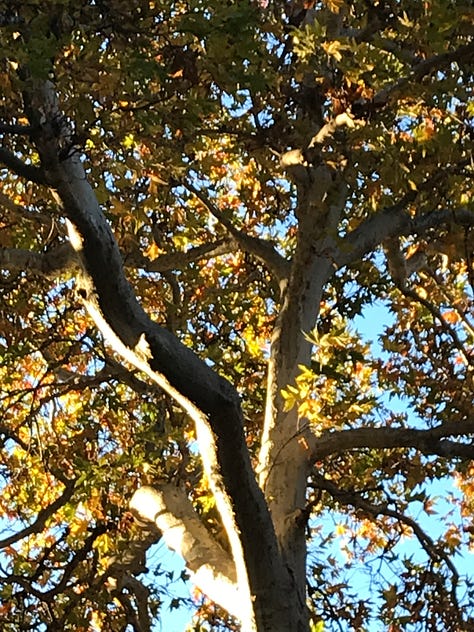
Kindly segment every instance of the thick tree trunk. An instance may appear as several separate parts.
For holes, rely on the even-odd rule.
[[[300,418],[296,407],[285,413],[281,390],[294,383],[301,365],[309,366],[312,346],[303,334],[313,328],[318,315],[323,286],[330,272],[331,267],[327,259],[314,256],[312,265],[295,266],[294,273],[288,288],[288,298],[282,309],[272,344],[272,356],[269,367],[267,400],[264,432],[260,457],[260,482],[271,513],[279,545],[293,581],[298,615],[296,630],[307,630],[309,625],[306,601],[306,526],[307,522],[306,505],[307,476],[310,456],[309,447],[312,443],[312,433],[305,418]]]
[[[59,110],[52,84],[45,82],[36,86],[28,96],[30,118],[39,122],[35,140],[42,163],[46,180],[71,223],[70,235],[72,244],[82,263],[84,272],[79,289],[79,293],[96,324],[117,352],[152,378],[180,404],[195,421],[204,464],[231,546],[239,584],[247,595],[242,606],[242,623],[245,632],[287,632],[294,629],[299,613],[292,578],[280,550],[266,502],[254,476],[245,439],[239,397],[232,385],[222,378],[170,333],[151,320],[141,307],[124,275],[119,251],[111,230],[99,206],[79,158],[74,152],[67,158],[60,157],[60,147],[67,143],[69,131]]]
[[[281,552],[293,578],[298,610],[297,629],[306,630],[309,624],[306,603],[306,526],[307,522],[306,503],[307,480],[310,455],[309,446],[313,444],[313,434],[306,419],[300,418],[296,408],[285,412],[281,391],[294,383],[302,365],[309,366],[313,346],[305,337],[314,327],[318,317],[324,287],[334,270],[333,257],[337,224],[347,195],[347,189],[340,172],[321,164],[314,169],[297,164],[298,172],[293,172],[298,190],[298,240],[291,268],[291,274],[282,298],[282,304],[274,332],[269,366],[266,411],[259,465],[260,482],[271,513]]]

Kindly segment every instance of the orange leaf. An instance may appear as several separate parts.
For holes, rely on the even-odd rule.
[[[454,324],[458,322],[460,317],[458,313],[454,310],[450,310],[446,312],[444,312],[443,317],[446,322],[452,324]]]

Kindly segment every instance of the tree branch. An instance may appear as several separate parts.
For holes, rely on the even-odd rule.
[[[399,511],[389,508],[386,503],[376,505],[364,499],[360,493],[340,489],[336,484],[318,473],[313,473],[312,477],[316,487],[326,491],[336,500],[345,505],[351,505],[356,509],[360,509],[371,516],[374,519],[381,515],[392,518],[405,525],[410,527],[430,559],[437,564],[442,560],[449,569],[452,575],[453,586],[457,585],[459,581],[459,575],[456,568],[450,558],[433,540],[420,526],[415,520]]]
[[[355,123],[352,117],[348,113],[344,112],[344,113],[339,114],[323,126],[311,140],[308,146],[308,149],[315,147],[315,146],[324,144],[327,139],[331,138],[339,127],[344,126],[351,128],[355,128]]]
[[[34,130],[33,126],[29,125],[13,124],[9,124],[0,122],[0,134],[25,135],[29,136]]]
[[[5,269],[16,271],[24,271],[30,273],[37,274],[46,278],[54,278],[67,271],[77,270],[80,265],[80,260],[68,241],[44,253],[21,249],[0,248],[0,265]],[[150,261],[143,257],[126,257],[123,265],[127,268],[141,268],[149,272],[163,272],[182,269],[191,263],[206,258],[216,257],[232,251],[232,241],[221,240],[215,243],[203,244],[184,252],[174,252],[162,254],[152,261]]]
[[[274,275],[277,280],[280,284],[287,279],[290,266],[286,259],[280,255],[269,241],[248,235],[236,228],[230,220],[198,189],[188,182],[183,185],[197,197],[206,209],[224,226],[239,245],[247,252],[253,255],[265,264]]]
[[[2,437],[2,449],[7,441],[10,440],[18,444],[27,453],[29,452],[30,448],[29,444],[21,439],[15,432],[13,432],[9,426],[0,423],[0,434]],[[0,546],[1,548],[1,541]]]
[[[271,517],[253,472],[243,430],[243,418],[238,393],[232,385],[214,371],[190,349],[183,345],[175,336],[147,316],[124,275],[120,252],[110,227],[100,208],[77,152],[60,158],[61,148],[71,135],[66,121],[59,110],[52,82],[46,81],[33,84],[32,92],[27,99],[29,120],[37,120],[41,111],[42,130],[34,137],[49,182],[68,219],[71,243],[81,259],[84,270],[78,291],[93,321],[118,354],[144,373],[172,397],[193,418],[205,471],[228,537],[236,566],[239,588],[244,595],[240,616],[244,629],[253,630],[256,624],[275,631],[289,629],[295,614],[286,606],[285,597],[292,588],[292,581],[279,549]],[[265,607],[270,594],[278,606],[269,614]]]
[[[143,267],[149,272],[163,272],[183,269],[189,264],[203,259],[216,257],[234,251],[237,243],[232,240],[221,239],[214,242],[207,243],[191,248],[184,252],[171,252],[160,255],[153,260],[147,263],[143,262]]]
[[[44,185],[48,184],[46,176],[43,169],[35,166],[26,164],[12,153],[4,148],[0,147],[0,163],[2,163],[17,175],[35,183]]]
[[[96,297],[95,292],[105,270],[96,270],[93,264],[90,273],[81,280],[83,286],[79,291],[89,315],[116,353],[144,373],[181,406],[194,422],[201,456],[213,495],[231,544],[232,552],[238,570],[239,584],[250,592],[246,563],[238,534],[241,528],[238,521],[243,516],[238,512],[234,513],[233,506],[253,506],[256,515],[260,515],[264,522],[271,519],[252,471],[243,433],[242,415],[237,395],[228,382],[222,379],[166,330],[162,328],[144,314],[129,286],[125,286],[128,291],[124,295],[124,288],[120,288],[122,301],[120,305],[122,311],[119,315],[109,311],[112,306],[108,301],[100,301],[101,293]],[[244,627],[254,630],[253,615],[251,609],[241,612]],[[122,268],[113,266],[113,278],[125,283]],[[71,238],[78,248],[80,238],[71,224]],[[192,383],[186,385],[181,382],[184,373]],[[269,521],[265,527],[270,529],[270,538],[274,528]],[[121,317],[128,313],[126,329]],[[251,608],[251,596],[243,601]],[[217,473],[221,469],[226,485]],[[266,538],[269,534],[262,530],[261,537]],[[86,257],[84,265],[92,264]],[[243,514],[244,523],[250,516]],[[278,555],[276,540],[274,554]],[[207,391],[199,397],[199,390]],[[188,394],[192,395],[196,402],[191,400]]]
[[[474,436],[474,420],[463,422],[449,422],[430,429],[423,430],[402,428],[370,427],[329,432],[313,438],[313,444],[310,448],[312,462],[322,460],[328,456],[362,448],[375,449],[404,448],[414,448],[425,454],[437,454],[441,456],[468,459],[474,459],[474,442],[469,444],[448,440],[447,437]]]
[[[405,210],[415,196],[415,192],[409,192],[399,202],[369,217],[343,239],[343,245],[334,257],[334,262],[338,268],[348,265],[372,251],[387,239],[396,236],[407,236],[411,234],[423,235],[430,229],[449,222],[453,222],[465,226],[474,226],[474,212],[465,208],[461,208],[453,210],[447,209],[438,210],[412,217]]]
[[[9,211],[16,218],[26,219],[27,221],[36,222],[51,226],[53,220],[51,216],[45,213],[37,212],[31,212],[24,207],[17,204],[8,196],[0,192],[0,205]]]
[[[125,611],[128,625],[131,625],[134,632],[150,632],[152,624],[148,606],[149,600],[150,590],[136,578],[130,575],[125,575],[121,580],[113,594],[120,603]],[[129,594],[132,594],[135,599],[136,609],[132,604],[132,600]]]
[[[472,365],[471,355],[464,344],[462,342],[455,328],[450,325],[443,316],[441,310],[434,305],[428,300],[419,295],[417,291],[401,287],[400,290],[405,296],[418,303],[423,305],[440,324],[445,333],[450,337],[454,346],[460,353],[466,365]]]
[[[139,524],[140,528],[138,532],[127,544],[125,550],[109,559],[105,575],[107,576],[106,583],[108,588],[121,590],[135,576],[147,572],[146,561],[146,553],[150,547],[158,542],[161,538],[161,533],[154,523],[149,522]]]
[[[73,495],[75,484],[74,479],[66,482],[64,491],[59,497],[48,506],[40,511],[32,524],[18,532],[0,541],[0,549],[5,548],[34,533],[41,531],[44,527],[47,521],[54,513],[68,502]]]
[[[92,549],[96,540],[99,536],[107,531],[106,525],[99,524],[90,529],[90,535],[84,540],[83,545],[65,565],[63,575],[56,585],[44,592],[33,587],[34,579],[25,577],[21,575],[10,575],[2,580],[8,584],[17,584],[36,597],[42,602],[51,603],[63,592],[78,565],[85,560]],[[59,576],[59,569],[55,569],[55,570]]]
[[[23,271],[29,273],[37,274],[46,278],[54,278],[68,270],[79,269],[80,262],[75,252],[69,243],[64,243],[48,252],[42,253],[21,249],[0,248],[0,266],[6,269],[16,271]]]
[[[452,63],[456,62],[460,63],[461,61],[468,62],[474,57],[474,43],[469,43],[455,50],[440,54],[421,61],[412,68],[410,73],[393,84],[385,88],[375,95],[373,102],[376,107],[385,106],[393,95],[412,81],[419,82],[428,75],[445,67]]]
[[[468,62],[474,57],[474,44],[470,43],[455,50],[437,55],[431,57],[420,61],[413,66],[409,74],[401,78],[393,84],[385,88],[375,95],[371,102],[371,108],[380,108],[385,106],[389,101],[392,96],[412,81],[420,82],[426,76],[454,62],[459,62],[462,60]],[[327,140],[333,136],[338,127],[345,125],[350,128],[355,127],[355,122],[348,113],[341,113],[324,125],[311,140],[307,148],[302,152],[299,150],[292,150],[286,154],[298,152],[302,155],[307,151],[319,145],[324,144]],[[285,163],[284,153],[282,158]],[[385,45],[390,43],[386,40]],[[394,43],[390,42],[391,46],[392,47]],[[413,62],[413,57],[409,59]]]
[[[234,616],[239,617],[240,599],[235,567],[229,555],[212,536],[203,524],[183,489],[167,483],[158,488],[142,487],[135,493],[130,502],[130,508],[138,514],[140,518],[153,522],[160,531],[168,547],[176,551],[185,559],[186,565],[191,572],[191,579],[204,593]]]

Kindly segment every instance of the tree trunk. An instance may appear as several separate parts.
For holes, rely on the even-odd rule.
[[[233,386],[209,368],[207,364],[170,333],[151,320],[143,310],[124,275],[120,254],[111,230],[102,212],[77,154],[60,159],[60,147],[68,140],[70,131],[59,109],[51,82],[34,83],[28,98],[30,118],[39,122],[35,140],[47,181],[70,223],[70,240],[82,263],[83,270],[78,292],[96,325],[118,353],[154,380],[184,408],[195,422],[204,467],[231,545],[239,586],[244,596],[242,607],[242,624],[245,632],[286,632],[295,628],[301,609],[296,593],[294,578],[281,552],[267,505],[255,478],[245,440],[239,396]]]

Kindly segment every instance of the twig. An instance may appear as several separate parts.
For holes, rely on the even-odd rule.
[[[33,126],[29,125],[10,124],[2,123],[0,121],[0,133],[3,134],[26,135],[30,135],[34,130]]]

